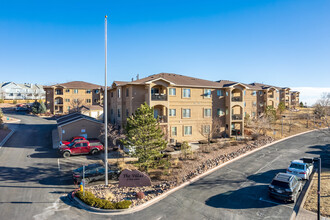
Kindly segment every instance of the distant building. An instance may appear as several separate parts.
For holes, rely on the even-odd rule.
[[[44,88],[46,92],[46,106],[49,111],[53,114],[66,114],[72,112],[75,107],[78,111],[81,106],[91,107],[89,106],[98,106],[102,103],[101,86],[94,84],[81,81],[73,81],[71,82],[63,83],[50,86],[45,86]]]
[[[0,86],[0,99],[9,100],[26,100],[45,99],[45,92],[42,85],[35,84],[29,83],[20,84],[12,82],[7,82],[5,83],[1,83]]]

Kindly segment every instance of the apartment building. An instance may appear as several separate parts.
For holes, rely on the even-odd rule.
[[[211,130],[217,127],[219,136],[244,136],[244,118],[248,115],[255,117],[263,112],[268,104],[276,109],[280,101],[280,92],[282,88],[256,83],[247,84],[225,80],[220,80],[216,82],[175,74],[167,73],[160,73],[140,79],[129,81],[114,81],[111,87],[108,91],[108,114],[109,122],[120,126],[124,126],[131,115],[145,102],[150,106],[154,108],[154,117],[158,119],[160,126],[162,127],[166,137],[170,141],[196,141],[204,139]]]
[[[0,84],[0,99],[7,100],[26,100],[45,99],[45,92],[42,85],[29,83],[20,84],[13,82],[6,82]]]
[[[298,107],[300,104],[299,100],[299,96],[300,92],[298,91],[291,91],[291,106],[296,107]]]
[[[290,108],[291,102],[291,95],[290,90],[292,89],[285,87],[283,88],[281,88],[280,91],[280,102],[284,102],[286,107],[286,108]]]
[[[74,81],[70,82],[49,86],[45,86],[44,88],[46,92],[46,106],[49,111],[53,114],[64,114],[69,113],[72,108],[83,106],[89,106],[100,105],[102,101],[102,97],[101,86],[94,84],[81,81]]]

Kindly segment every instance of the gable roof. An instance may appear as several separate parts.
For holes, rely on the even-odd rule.
[[[65,88],[74,89],[97,89],[101,88],[101,85],[94,84],[82,81],[73,81],[65,83],[57,84],[50,86],[51,87],[55,87],[60,86]]]
[[[130,82],[124,82],[126,86],[127,85],[144,85],[153,82],[153,81],[162,80],[174,85],[180,86],[199,87],[200,87],[221,88],[219,84],[219,83],[212,81],[196,78],[177,74],[169,73],[161,73],[157,74],[151,75],[150,76]],[[119,81],[116,81],[113,83],[117,82],[121,82]],[[123,83],[119,85],[124,85]]]
[[[58,127],[64,126],[64,125],[68,124],[84,119],[97,123],[103,124],[102,122],[94,118],[84,115],[80,113],[74,112],[76,113],[71,113],[67,115],[62,116],[58,118],[57,117],[57,121]]]

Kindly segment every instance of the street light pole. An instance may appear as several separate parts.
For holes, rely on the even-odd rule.
[[[320,192],[321,188],[320,190],[321,186],[321,158],[318,158],[318,192],[317,190],[318,198],[318,218],[316,219],[320,220]]]
[[[104,160],[105,168],[105,185],[108,185],[108,140],[107,133],[108,135],[107,118],[107,14],[105,17],[105,79],[104,98],[104,121],[105,139],[105,156]]]

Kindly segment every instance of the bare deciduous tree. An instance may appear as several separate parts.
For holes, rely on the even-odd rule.
[[[125,138],[125,136],[123,131],[121,128],[120,130],[118,126],[112,124],[108,124],[108,135],[107,133],[109,147],[113,147],[111,148],[117,147],[120,142],[121,139]],[[105,131],[103,126],[102,128],[100,138],[104,143],[105,140]]]
[[[266,135],[267,130],[272,129],[271,123],[271,119],[265,116],[259,116],[261,117],[257,117],[251,121],[252,135],[253,139],[258,139],[260,135]]]
[[[314,117],[321,121],[321,123],[327,127],[326,132],[330,132],[330,119],[329,121],[330,113],[330,93],[323,93],[321,99],[318,100],[314,107]]]
[[[70,103],[70,112],[80,112],[80,108],[82,107],[83,103],[83,99],[72,99]]]
[[[211,126],[210,124],[202,123],[200,127],[199,133],[204,137],[207,139],[208,145],[210,144],[212,138],[216,137],[220,137],[221,133],[221,129],[222,123],[220,117],[215,117],[213,120]]]

